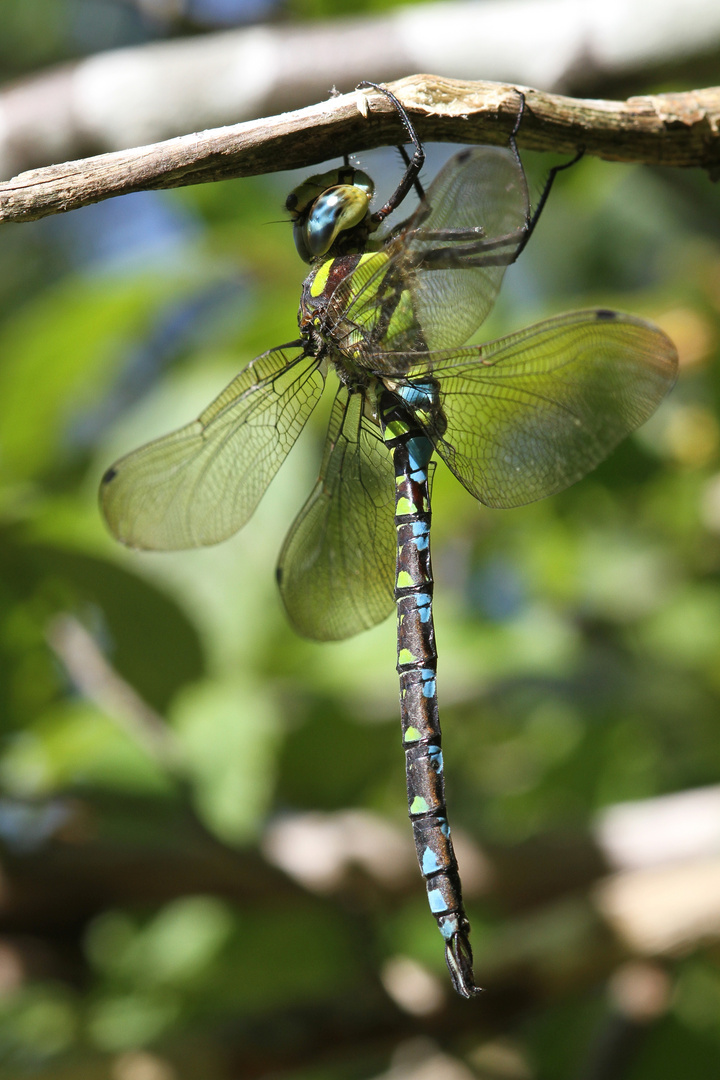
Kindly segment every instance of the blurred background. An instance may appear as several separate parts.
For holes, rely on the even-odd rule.
[[[316,475],[328,411],[318,410],[245,531],[217,549],[170,555],[131,554],[109,538],[95,497],[101,474],[116,457],[196,416],[254,355],[293,338],[303,273],[282,208],[297,173],[127,196],[65,215],[0,229],[0,1077],[69,1080],[366,1080],[648,1080],[717,1077],[720,1038],[720,192],[705,174],[584,161],[560,177],[538,229],[483,330],[486,339],[565,310],[599,303],[655,319],[678,343],[681,381],[659,413],[591,476],[561,496],[511,512],[481,508],[440,465],[434,491],[436,610],[447,784],[483,997],[469,1004],[452,997],[438,934],[428,909],[408,827],[399,731],[393,620],[347,643],[318,645],[297,638],[286,623],[273,580],[277,552]],[[585,96],[617,97],[720,83],[720,10],[715,3],[574,3],[546,0],[408,4],[331,0],[6,0],[0,6],[0,179],[31,167],[313,103],[364,78],[389,79],[423,70],[454,77],[502,79]],[[387,194],[400,176],[398,152],[391,150],[364,154],[358,162]],[[524,154],[535,195],[556,158]],[[424,176],[429,181],[453,147],[431,146]]]

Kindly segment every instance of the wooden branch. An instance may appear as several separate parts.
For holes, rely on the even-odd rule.
[[[0,185],[0,221],[32,220],[133,191],[174,187],[313,165],[346,152],[357,152],[397,142],[402,132],[395,110],[380,94],[363,98],[351,93],[298,111],[26,172]],[[424,141],[505,144],[517,116],[521,91],[527,102],[518,140],[525,149],[572,153],[582,146],[587,153],[609,160],[658,165],[706,168],[713,179],[720,174],[720,86],[682,93],[631,98],[624,102],[575,99],[506,84],[464,82],[419,74],[390,85],[411,114]],[[369,105],[366,117],[362,112],[365,100]]]
[[[264,24],[110,49],[40,71],[0,87],[0,180],[25,170],[88,155],[114,151],[307,106],[325,98],[331,86],[348,93],[363,79],[388,82],[414,72],[441,71],[448,77],[533,86],[549,92],[592,97],[620,97],[643,92],[646,86],[704,85],[714,82],[720,56],[720,6],[716,0],[683,0],[683,4],[665,5],[659,17],[656,0],[629,0],[613,3],[573,3],[566,0],[532,0],[518,7],[517,0],[454,0],[447,2],[404,4],[391,10],[301,22],[277,20]],[[153,11],[189,6],[153,1]]]

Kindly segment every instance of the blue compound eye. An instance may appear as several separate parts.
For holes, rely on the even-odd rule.
[[[295,243],[301,258],[308,263],[317,257],[327,253],[340,233],[354,228],[364,220],[374,193],[374,185],[368,174],[349,166],[310,177],[293,190],[286,201],[285,208],[292,218]]]
[[[304,230],[304,244],[312,257],[321,256],[328,251],[339,234],[360,224],[367,215],[369,204],[368,194],[357,185],[339,185],[326,191],[315,200],[308,215]]]

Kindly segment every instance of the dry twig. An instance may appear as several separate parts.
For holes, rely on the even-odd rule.
[[[22,173],[0,186],[0,221],[32,220],[133,191],[180,186],[312,165],[345,152],[356,152],[396,142],[402,130],[392,106],[377,95],[371,96],[371,117],[362,116],[356,94],[348,94],[302,110]],[[518,142],[527,149],[571,153],[582,145],[589,154],[616,161],[707,169],[713,178],[720,172],[720,87],[680,93],[631,98],[624,102],[570,98],[505,84],[464,82],[419,74],[390,85],[409,110],[424,141],[504,144],[516,117],[520,92],[527,100]]]

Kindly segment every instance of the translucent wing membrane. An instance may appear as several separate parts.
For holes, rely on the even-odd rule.
[[[134,548],[175,550],[217,543],[234,534],[247,521],[298,436],[322,392],[324,377],[315,358],[288,346],[269,351],[252,361],[194,422],[120,459],[104,476],[100,494],[102,510],[115,537]]]
[[[369,628],[388,617],[394,606],[392,585],[395,565],[394,474],[391,456],[375,427],[362,416],[363,397],[340,388],[334,404],[319,480],[288,534],[280,556],[278,574],[280,590],[290,620],[301,635],[318,640],[340,640]]]
[[[552,319],[478,348],[468,348],[450,355],[428,357],[434,377],[438,380],[446,430],[427,430],[437,450],[463,485],[486,506],[515,507],[561,491],[596,467],[624,437],[648,419],[676,379],[677,353],[671,341],[657,328],[639,318],[599,310],[579,312]]]
[[[447,348],[464,344],[486,318],[499,291],[506,268],[512,261],[529,219],[529,203],[525,177],[519,162],[509,150],[495,147],[479,147],[457,154],[442,170],[427,192],[425,207],[421,206],[398,241],[404,247],[399,257],[418,269],[408,277],[415,312],[428,349]]]
[[[340,348],[349,348],[354,337],[361,331],[365,344],[356,357],[357,363],[374,371],[392,375],[386,354],[462,346],[486,318],[497,296],[505,270],[512,261],[528,224],[529,206],[525,178],[519,162],[510,151],[490,146],[466,150],[450,160],[427,191],[425,201],[397,233],[386,240],[382,250],[367,257],[337,285],[330,308],[338,325],[333,329]],[[406,366],[401,361],[395,374],[402,374]]]

